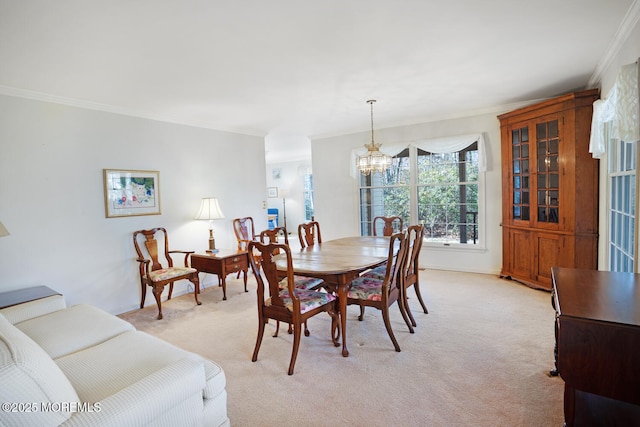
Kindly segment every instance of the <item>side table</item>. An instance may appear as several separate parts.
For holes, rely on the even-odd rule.
[[[200,272],[204,272],[218,275],[219,286],[223,287],[223,300],[227,300],[226,293],[226,276],[232,273],[237,273],[242,271],[244,276],[244,291],[248,292],[247,287],[248,253],[245,251],[231,250],[220,249],[218,253],[194,254],[191,255],[191,267],[196,269]]]
[[[45,286],[37,286],[35,287],[26,288],[3,292],[0,293],[0,309],[11,307],[20,304],[61,294]]]

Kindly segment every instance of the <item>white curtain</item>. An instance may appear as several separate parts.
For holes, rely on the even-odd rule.
[[[476,142],[478,143],[478,152],[480,172],[486,172],[486,157],[484,151],[484,139],[482,133],[471,134],[415,141],[404,144],[388,145],[384,144],[380,147],[380,151],[387,155],[394,156],[410,146],[415,146],[420,149],[433,153],[448,153],[460,151]],[[364,147],[352,150],[351,157],[350,175],[355,179],[359,177],[356,165],[357,157],[366,153],[367,149]]]
[[[478,154],[479,168],[480,172],[486,172],[487,169],[483,134],[479,133],[480,134],[471,134],[440,138],[414,142],[413,145],[420,149],[433,153],[448,153],[461,151],[476,142],[478,145]]]
[[[593,112],[589,150],[594,158],[602,158],[606,151],[606,142],[605,125],[610,124],[610,138],[630,142],[636,142],[640,140],[640,110],[639,99],[638,66],[638,62],[623,66],[610,93],[607,98],[595,101],[593,105]]]

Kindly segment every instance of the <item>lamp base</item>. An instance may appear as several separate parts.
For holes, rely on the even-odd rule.
[[[215,246],[215,240],[213,236],[212,230],[210,228],[210,234],[208,242],[209,246],[209,248],[205,251],[208,253],[218,253],[219,251]]]

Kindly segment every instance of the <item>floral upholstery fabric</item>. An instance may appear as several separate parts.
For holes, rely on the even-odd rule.
[[[374,278],[382,280],[385,276],[387,267],[385,262],[384,266],[383,264],[370,270],[362,274],[362,277],[367,277]]]
[[[180,267],[171,267],[169,268],[164,268],[153,271],[149,273],[150,279],[154,282],[162,281],[181,276],[187,275],[198,271],[194,268]]]
[[[323,283],[323,280],[317,278],[294,275],[294,288],[301,290],[311,290],[316,287],[317,287]],[[286,277],[279,282],[279,287],[282,291],[288,289],[288,281]]]
[[[346,297],[353,299],[358,299],[376,301],[382,301],[382,285],[385,280],[372,277],[367,277],[363,275],[354,279],[348,292]]]
[[[295,294],[300,300],[300,307],[301,313],[305,313],[313,309],[335,300],[337,297],[333,294],[308,290],[300,290],[296,289]],[[289,311],[293,311],[293,303],[287,290],[283,290],[279,293],[286,307]],[[271,303],[271,297],[265,303],[268,307]]]

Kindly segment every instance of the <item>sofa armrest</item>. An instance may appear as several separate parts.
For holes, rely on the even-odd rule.
[[[66,308],[65,298],[61,295],[54,295],[48,297],[35,300],[11,306],[6,308],[0,309],[0,313],[12,324],[16,324],[26,320],[45,315]]]
[[[139,426],[149,424],[154,419],[196,394],[202,397],[202,392],[205,386],[205,375],[203,363],[199,361],[184,358],[177,361],[159,370],[139,381],[97,403],[86,402],[90,410],[75,413],[60,427],[99,426]]]

